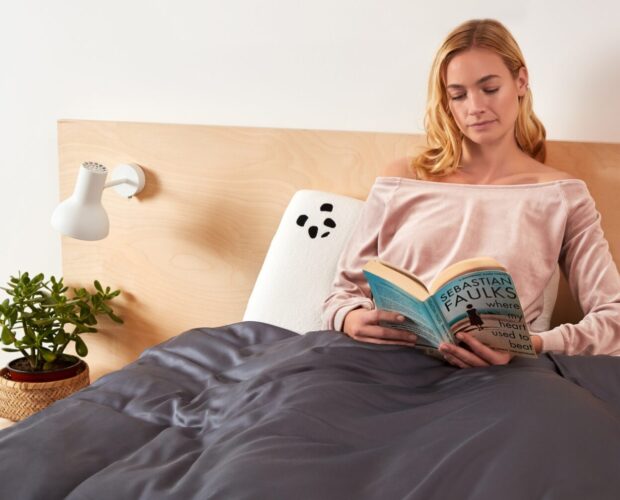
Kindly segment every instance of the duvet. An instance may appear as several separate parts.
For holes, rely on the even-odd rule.
[[[520,499],[620,499],[620,359],[606,356],[572,357],[546,354],[535,360],[517,359],[507,366],[460,370],[407,347],[361,344],[333,331],[311,332],[303,336],[265,323],[243,322],[221,327],[191,330],[144,352],[136,362],[104,377],[91,386],[0,433],[0,499],[160,499]]]

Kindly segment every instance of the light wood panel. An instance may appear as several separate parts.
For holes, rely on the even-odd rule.
[[[79,165],[85,160],[101,162],[112,169],[117,163],[135,162],[146,170],[146,190],[132,200],[122,199],[111,190],[105,190],[103,201],[110,217],[111,229],[108,238],[93,243],[63,238],[63,272],[68,282],[82,284],[95,278],[124,291],[117,306],[126,323],[121,328],[104,322],[100,332],[89,339],[90,354],[88,358],[94,377],[134,360],[143,349],[192,327],[221,325],[240,321],[253,285],[280,218],[294,192],[304,188],[332,191],[363,199],[379,168],[389,159],[408,154],[415,140],[407,135],[175,125],[70,121],[61,121],[59,125],[60,178],[62,199],[72,192]]]
[[[319,189],[364,199],[380,168],[393,159],[413,153],[424,137],[402,134],[108,122],[61,120],[58,125],[61,199],[71,195],[80,163],[95,160],[111,168],[120,163],[134,162],[146,169],[146,191],[127,201],[111,190],[105,190],[103,200],[110,218],[111,229],[108,238],[93,243],[63,238],[63,273],[68,283],[84,285],[96,278],[110,286],[124,290],[115,307],[126,321],[122,327],[102,321],[100,332],[87,339],[91,352],[88,359],[94,379],[133,360],[146,348],[188,329],[201,326],[217,326],[240,321],[254,282],[280,218],[294,192],[300,189]],[[586,180],[604,217],[604,229],[613,235],[611,243],[617,257],[620,226],[612,214],[617,207],[620,178],[616,165],[620,164],[620,145],[573,143],[549,143],[549,163]],[[562,290],[562,305],[554,319],[557,323],[566,318],[572,301]]]

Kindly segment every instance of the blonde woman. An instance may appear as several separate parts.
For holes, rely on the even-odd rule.
[[[533,112],[528,71],[521,51],[509,31],[499,21],[484,19],[465,22],[450,33],[438,51],[430,73],[427,110],[425,120],[428,147],[415,158],[403,158],[386,167],[371,189],[359,224],[341,256],[332,292],[323,304],[323,327],[341,331],[359,341],[380,344],[416,345],[416,335],[384,325],[404,319],[393,312],[376,310],[361,267],[371,258],[380,258],[410,270],[428,283],[446,266],[466,258],[488,255],[503,263],[514,279],[529,329],[543,309],[543,291],[559,263],[586,316],[579,324],[566,324],[531,335],[536,352],[549,351],[570,354],[620,354],[620,279],[603,234],[594,204],[584,182],[545,164],[545,128]],[[468,334],[462,334],[463,347],[443,344],[439,350],[448,362],[461,368],[509,363],[512,355],[483,345]]]

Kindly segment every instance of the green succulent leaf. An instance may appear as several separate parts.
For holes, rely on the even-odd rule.
[[[15,337],[14,336],[12,332],[4,325],[3,325],[2,329],[2,333],[1,337],[2,341],[5,345],[9,345],[13,343]]]
[[[57,356],[54,352],[51,351],[42,347],[40,348],[43,359],[49,363],[50,363],[56,360]]]
[[[112,312],[111,312],[107,314],[110,318],[110,319],[117,323],[122,324],[125,322],[119,317]]]
[[[63,331],[59,331],[54,337],[53,341],[54,345],[59,346],[64,345],[67,341],[67,336],[65,332]]]
[[[26,338],[34,341],[36,337],[35,336],[32,330],[29,326],[24,325],[24,333]]]
[[[88,350],[86,345],[82,339],[80,339],[82,338],[78,336],[76,337],[75,338],[76,348],[76,352],[80,357],[84,357],[88,354]]]

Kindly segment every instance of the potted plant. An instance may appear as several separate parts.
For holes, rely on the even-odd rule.
[[[11,401],[19,396],[22,406],[27,406],[30,414],[58,399],[88,384],[88,367],[81,358],[88,354],[87,346],[82,337],[84,333],[96,332],[97,316],[105,315],[117,323],[123,323],[107,303],[120,294],[120,290],[104,289],[98,281],[94,281],[94,289],[92,293],[84,288],[72,288],[71,294],[61,278],[57,279],[53,276],[46,280],[42,273],[32,277],[27,273],[21,273],[16,277],[11,277],[6,287],[0,287],[10,297],[0,303],[0,336],[4,351],[21,353],[22,357],[13,360],[0,373],[0,410],[6,418],[16,420],[15,415],[5,416],[10,413]],[[34,395],[33,391],[37,391],[37,400],[44,390],[53,395],[51,400],[47,395],[42,405],[32,401]],[[73,343],[77,356],[69,355],[66,350]]]

